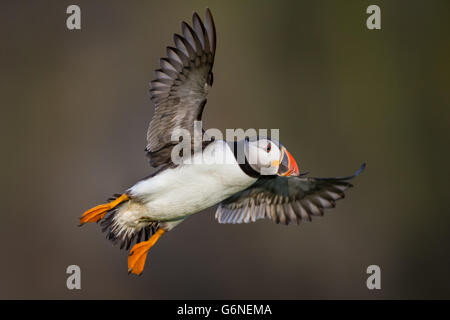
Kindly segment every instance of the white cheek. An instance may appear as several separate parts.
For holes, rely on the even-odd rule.
[[[275,161],[279,160],[280,155],[280,151],[276,148],[271,148],[273,149],[269,152],[268,152],[264,149],[256,146],[254,145],[250,145],[249,150],[249,156],[247,160],[250,164],[255,166],[258,168],[268,168],[272,167],[272,162]]]
[[[267,153],[266,151],[262,151],[261,153],[260,151],[260,165],[263,166],[271,166],[272,161],[275,160],[272,153]]]
[[[254,165],[259,164],[260,158],[259,151],[258,153],[259,149],[260,148],[252,147],[252,145],[249,149],[249,156],[247,159],[248,163]]]
[[[281,153],[279,149],[277,149],[274,151],[273,158],[272,160],[276,160],[281,161],[280,156],[281,158]]]

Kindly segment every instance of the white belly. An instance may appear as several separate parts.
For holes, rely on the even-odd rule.
[[[160,221],[168,221],[182,218],[217,204],[232,195],[243,190],[255,182],[255,178],[250,177],[243,172],[237,163],[232,151],[224,141],[218,141],[209,145],[203,152],[203,160],[208,163],[191,164],[184,164],[174,169],[168,169],[153,177],[139,182],[129,190],[132,196],[137,196],[143,199],[148,210],[144,214],[149,218]],[[193,159],[195,163],[201,155],[195,155]],[[226,161],[215,161],[221,159]]]

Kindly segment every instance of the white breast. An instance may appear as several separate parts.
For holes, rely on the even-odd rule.
[[[188,161],[174,169],[168,169],[153,177],[139,182],[129,190],[131,196],[137,196],[144,200],[148,210],[145,214],[152,219],[163,221],[178,219],[210,207],[253,184],[257,179],[248,176],[241,170],[228,144],[222,140],[212,143],[200,154],[196,154],[191,161]]]

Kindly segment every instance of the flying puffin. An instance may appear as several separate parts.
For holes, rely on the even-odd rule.
[[[151,166],[157,169],[155,173],[139,181],[123,193],[110,198],[108,203],[97,206],[85,212],[80,219],[80,225],[90,222],[100,222],[103,232],[107,232],[107,238],[127,249],[134,243],[128,258],[128,272],[139,276],[143,271],[148,251],[163,234],[171,230],[191,215],[218,204],[215,216],[219,223],[247,223],[266,218],[278,223],[287,224],[311,220],[311,216],[323,216],[323,209],[335,207],[335,201],[344,198],[344,191],[352,185],[348,182],[363,171],[365,164],[353,175],[339,178],[314,178],[301,175],[297,164],[293,157],[280,142],[269,137],[246,138],[238,141],[211,140],[202,142],[200,150],[193,148],[188,161],[174,162],[172,154],[179,141],[172,141],[173,130],[184,129],[194,136],[194,122],[201,120],[207,94],[213,83],[213,68],[216,46],[216,30],[210,10],[206,9],[204,23],[197,13],[193,13],[192,26],[185,22],[181,24],[182,34],[174,34],[174,47],[167,47],[167,57],[160,59],[160,68],[155,71],[156,79],[150,83],[150,97],[156,108],[148,129],[146,152]],[[238,150],[243,150],[241,159]],[[204,161],[191,161],[199,158]],[[194,144],[193,138],[189,143]]]

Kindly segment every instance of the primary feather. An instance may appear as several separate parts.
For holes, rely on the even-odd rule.
[[[170,162],[172,148],[179,141],[172,141],[172,133],[178,129],[187,129],[193,136],[194,120],[201,120],[203,109],[206,103],[206,97],[213,80],[212,71],[216,45],[216,32],[211,12],[207,9],[204,24],[195,12],[193,16],[193,28],[185,22],[182,23],[182,35],[174,34],[175,47],[167,47],[167,57],[160,59],[161,68],[155,71],[156,79],[151,82],[150,96],[155,106],[155,112],[147,133],[147,145],[146,150],[152,166],[156,167]]]

